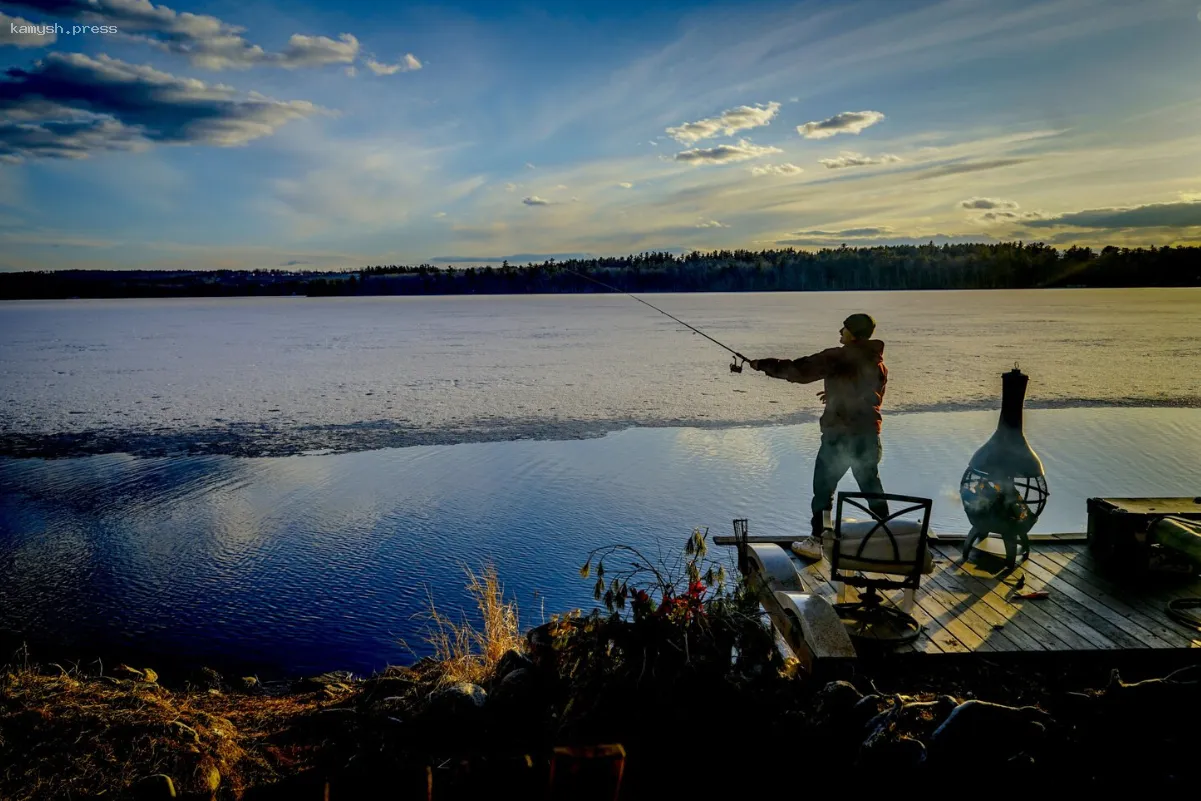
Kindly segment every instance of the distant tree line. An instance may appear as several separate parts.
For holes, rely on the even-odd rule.
[[[49,298],[389,295],[567,293],[608,291],[587,278],[634,292],[698,292],[1001,289],[1081,286],[1086,287],[1201,286],[1201,247],[1105,248],[1099,252],[1074,246],[1062,251],[1041,243],[1016,243],[826,248],[812,253],[795,249],[694,252],[682,256],[658,251],[616,258],[552,260],[518,266],[504,262],[498,267],[455,267],[379,265],[341,273],[276,270],[232,271],[47,271],[0,274],[0,299]]]

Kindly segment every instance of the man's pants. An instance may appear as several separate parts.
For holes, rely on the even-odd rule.
[[[835,492],[842,477],[850,469],[861,491],[867,493],[882,493],[883,489],[878,474],[878,466],[882,456],[882,446],[879,433],[857,434],[823,433],[816,461],[813,480],[812,525],[814,536],[820,536],[824,528],[823,513],[832,512]],[[888,504],[882,500],[874,500],[866,504],[873,513],[882,519],[888,516]]]

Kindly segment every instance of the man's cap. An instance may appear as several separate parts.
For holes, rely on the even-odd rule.
[[[870,315],[863,313],[857,313],[851,315],[844,320],[844,327],[857,339],[869,339],[875,331],[876,323]]]

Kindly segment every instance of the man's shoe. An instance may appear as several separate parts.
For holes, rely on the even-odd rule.
[[[811,536],[798,540],[792,542],[791,546],[791,550],[800,557],[814,561],[818,561],[823,558],[822,545],[822,541],[819,537]]]

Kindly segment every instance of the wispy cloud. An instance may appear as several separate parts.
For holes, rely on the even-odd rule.
[[[780,106],[779,102],[770,102],[765,105],[740,106],[724,111],[718,116],[687,123],[666,129],[667,134],[682,144],[693,144],[699,141],[720,135],[731,136],[739,132],[767,125],[778,113]]]
[[[730,227],[716,220],[707,220],[699,223],[694,227],[702,229],[722,228],[726,228]]]
[[[917,180],[923,180],[954,175],[998,169],[1027,163],[1033,159],[1015,157],[981,160],[964,161],[932,167],[921,171],[913,177]]]
[[[617,185],[621,188],[626,189],[630,189],[635,185],[631,182],[621,182]]]
[[[1045,213],[1037,211],[1030,211],[1026,212],[1006,210],[998,210],[994,211],[988,211],[970,218],[976,221],[986,223],[1017,223],[1035,220],[1041,220],[1047,217]]]
[[[977,210],[1011,209],[1015,209],[1019,208],[1019,204],[1013,201],[982,197],[974,197],[961,201],[959,205],[964,209]]]
[[[1148,204],[1123,208],[1102,208],[1063,214],[1029,222],[1029,226],[1042,228],[1058,226],[1093,229],[1113,229],[1158,227],[1167,228],[1201,227],[1201,202],[1188,202]]]
[[[709,148],[696,148],[679,152],[674,155],[674,160],[694,165],[719,164],[738,162],[783,152],[780,148],[768,146],[757,146],[741,139],[737,144],[727,144],[719,145]]]
[[[834,158],[820,159],[820,163],[829,169],[843,169],[847,168],[901,162],[901,158],[893,154],[883,154],[877,157],[868,156],[863,154],[850,151],[842,151],[838,157]]]
[[[835,231],[819,230],[810,230],[793,232],[792,236],[803,237],[814,237],[835,238],[839,237],[850,238],[857,238],[881,236],[894,234],[894,230],[889,227],[863,227],[861,228],[852,228]]]
[[[755,165],[750,168],[751,174],[757,176],[772,175],[787,176],[800,174],[804,172],[803,168],[791,163],[782,163],[773,165]]]
[[[843,133],[856,135],[865,129],[880,122],[885,119],[885,115],[877,111],[866,110],[856,112],[846,111],[824,120],[808,122],[802,125],[797,126],[797,132],[803,137],[811,139],[820,139],[827,138]]]

